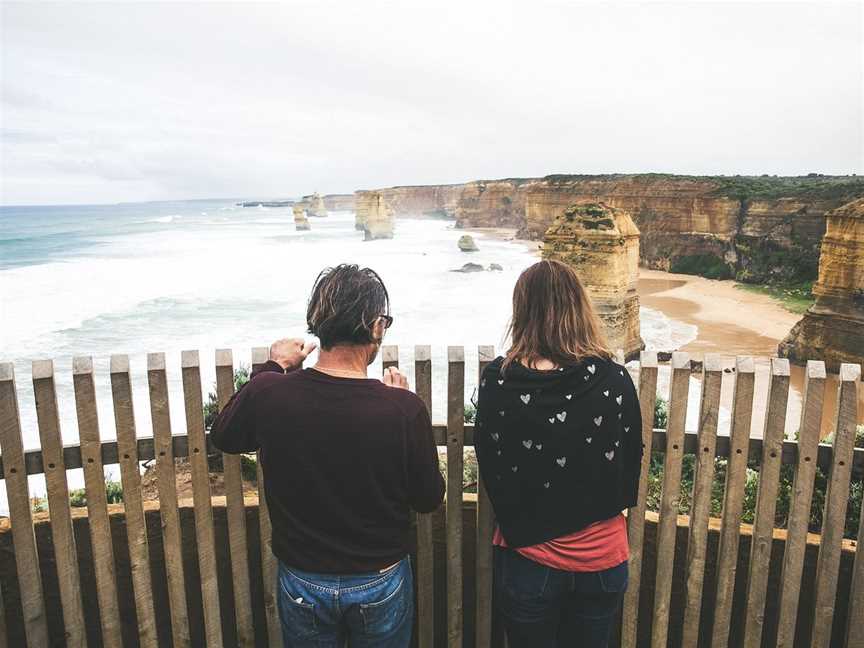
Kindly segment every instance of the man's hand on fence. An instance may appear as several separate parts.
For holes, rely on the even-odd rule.
[[[409,389],[407,377],[396,368],[394,367],[389,367],[384,371],[383,378],[383,383],[386,385],[397,388],[405,389]]]
[[[314,351],[317,346],[315,342],[306,342],[300,338],[284,338],[274,342],[270,347],[270,352],[269,356],[270,360],[277,362],[284,370],[292,370],[301,366],[306,357]]]

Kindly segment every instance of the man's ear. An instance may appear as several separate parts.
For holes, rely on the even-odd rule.
[[[380,344],[383,340],[384,333],[385,329],[384,324],[384,320],[380,317],[375,320],[371,332],[374,342]]]

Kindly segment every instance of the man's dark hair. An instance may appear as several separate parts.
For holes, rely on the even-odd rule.
[[[335,267],[326,268],[319,274],[313,287],[307,310],[308,332],[318,337],[322,348],[326,350],[340,344],[365,344],[376,341],[371,332],[376,319],[384,315],[389,315],[389,295],[379,275],[370,268],[361,268],[357,265],[341,264]]]

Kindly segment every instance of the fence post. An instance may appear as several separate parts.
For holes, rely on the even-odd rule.
[[[447,603],[448,647],[453,648],[462,648],[463,636],[463,605],[462,544],[463,532],[462,523],[464,424],[464,381],[465,371],[463,347],[451,346],[448,350],[447,465],[447,507],[446,511],[447,543]]]
[[[479,648],[490,648],[492,632],[492,569],[493,557],[492,540],[494,528],[494,513],[484,484],[478,469],[477,489],[476,556],[476,593],[475,616],[476,637],[475,646]],[[478,346],[478,394],[485,368],[495,357],[494,346]],[[477,422],[475,417],[475,431],[474,442],[476,448]]]
[[[722,375],[722,364],[719,355],[706,354],[703,360],[703,368],[698,431],[698,443],[691,503],[686,565],[686,596],[682,643],[685,648],[694,648],[698,643],[704,581],[712,486],[713,482]]]
[[[664,469],[657,543],[658,549],[651,648],[665,648],[667,643],[674,555],[680,495],[680,485],[687,406],[689,397],[690,363],[689,354],[675,351],[672,356],[670,388]]]
[[[207,645],[214,648],[223,644],[214,533],[207,447],[203,416],[203,404],[198,350],[181,351],[181,368],[192,480],[195,524],[204,618],[204,627]]]
[[[621,648],[635,648],[638,634],[638,618],[643,554],[645,515],[647,504],[647,489],[653,440],[653,426],[658,374],[657,356],[655,352],[642,351],[640,356],[638,382],[639,388],[639,398],[642,422],[642,437],[643,447],[637,504],[628,511],[628,541],[630,550],[629,567],[629,584],[624,597],[621,636]]]
[[[433,541],[433,514],[429,514],[417,514],[416,519],[417,541],[417,595],[418,613],[417,624],[418,648],[434,648],[434,564]],[[415,346],[415,387],[418,397],[424,402],[431,420],[432,412],[431,365],[431,346]]]
[[[263,471],[261,460],[261,454],[260,449],[257,454],[257,482],[259,505],[258,515],[259,519],[264,606],[267,624],[268,644],[269,648],[283,648],[281,624],[278,615],[276,600],[277,574],[276,559],[272,551],[272,530],[266,498]],[[253,374],[259,368],[266,363],[269,357],[269,349],[265,347],[254,347],[251,352]]]
[[[245,507],[240,455],[222,453],[226,499],[226,511],[228,527],[229,545],[234,596],[237,639],[239,646],[243,648],[254,646],[255,639],[254,633],[247,546]],[[217,404],[220,411],[225,407],[235,391],[234,382],[233,355],[230,349],[216,350]]]
[[[754,392],[755,366],[752,358],[740,356],[736,358],[736,368],[733,399],[729,457],[727,467],[722,520],[718,552],[715,610],[711,644],[712,648],[724,648],[728,643],[734,588],[736,576],[743,502],[745,487]]]
[[[14,552],[26,641],[33,646],[49,646],[45,606],[39,562],[34,532],[27,474],[25,464],[13,362],[0,363],[0,450],[2,457]]]
[[[779,358],[771,358],[768,393],[768,406],[765,417],[755,517],[750,547],[745,616],[744,639],[744,648],[761,648],[768,580],[768,566],[770,561],[778,491],[790,377],[789,360]]]
[[[67,646],[71,647],[86,646],[86,640],[76,546],[72,524],[68,488],[58,413],[52,360],[36,360],[32,366],[32,375],[36,408],[45,474],[53,544]]]
[[[118,604],[114,554],[108,513],[105,477],[101,454],[101,446],[94,381],[92,359],[88,357],[75,357],[73,361],[73,380],[87,508],[98,603],[103,645],[107,648],[121,646],[121,624]]]
[[[176,477],[166,371],[165,353],[150,353],[147,357],[148,389],[153,433],[155,466],[165,561],[173,643],[176,648],[189,648],[191,643],[187,604],[185,590],[185,571],[183,563],[181,530],[176,487]]]
[[[795,636],[802,575],[814,482],[823,406],[826,372],[824,361],[808,361],[806,369],[799,430],[797,463],[791,496],[790,510],[780,583],[781,587],[778,614],[777,648],[792,648]]]
[[[834,433],[832,466],[827,490],[816,574],[816,586],[813,631],[811,645],[815,648],[828,648],[831,638],[838,577],[838,573],[848,499],[857,420],[857,391],[861,376],[861,365],[843,363],[840,367],[840,371]]]

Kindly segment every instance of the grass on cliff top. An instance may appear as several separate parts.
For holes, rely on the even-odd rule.
[[[812,281],[799,284],[752,284],[736,283],[735,287],[752,293],[768,295],[781,303],[784,308],[792,313],[803,314],[812,306],[815,300],[812,294]]]

